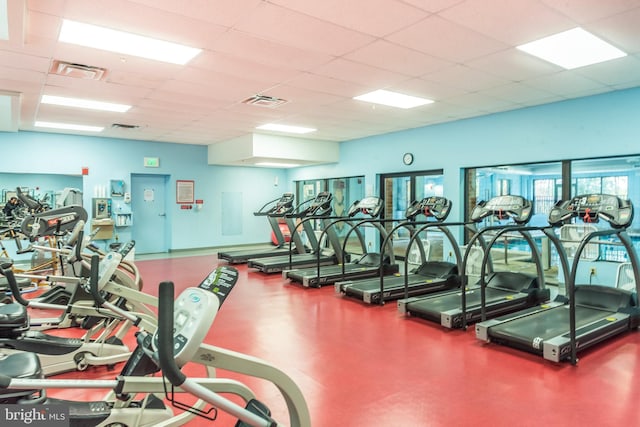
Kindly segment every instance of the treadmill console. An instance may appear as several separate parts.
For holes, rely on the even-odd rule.
[[[377,218],[381,213],[384,204],[382,199],[378,197],[371,196],[358,201],[354,202],[349,209],[347,215],[350,217],[352,217],[359,213],[369,216],[372,218]]]
[[[627,228],[631,223],[633,219],[633,206],[630,200],[620,198],[614,195],[598,194],[578,195],[567,201],[558,201],[549,214],[549,223],[554,226],[560,225],[565,222],[573,218],[579,218],[586,223],[597,223],[601,218],[608,222],[614,228]]]
[[[431,196],[418,201],[414,201],[405,211],[405,218],[408,220],[415,220],[418,214],[422,214],[425,216],[434,218],[438,221],[444,221],[450,212],[451,206],[451,201],[443,197]]]
[[[498,196],[493,198],[488,201],[482,201],[478,203],[472,212],[470,220],[477,223],[488,217],[492,216],[500,220],[512,218],[515,223],[520,225],[528,223],[532,215],[532,202],[521,196],[509,195],[505,196]]]
[[[267,215],[272,216],[282,216],[292,211],[293,210],[294,194],[292,193],[284,193],[281,198],[277,201],[276,205],[270,209],[267,213]]]
[[[303,216],[308,216],[321,217],[330,215],[332,208],[331,204],[332,200],[332,193],[324,191],[319,193],[311,203],[310,205],[305,211]]]

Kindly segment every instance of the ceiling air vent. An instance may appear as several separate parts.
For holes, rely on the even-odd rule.
[[[111,125],[111,128],[116,129],[133,130],[138,129],[141,127],[138,125],[133,125],[127,124],[115,123]]]
[[[242,103],[249,105],[260,106],[258,107],[274,108],[288,102],[288,101],[283,99],[262,95],[255,95],[242,101]]]
[[[62,61],[54,60],[49,72],[51,74],[59,75],[67,77],[78,78],[88,80],[101,80],[106,73],[106,69],[104,68],[97,67],[80,64],[66,62]]]

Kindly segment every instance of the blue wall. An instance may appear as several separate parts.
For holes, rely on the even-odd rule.
[[[278,198],[283,192],[292,190],[286,184],[284,171],[274,169],[212,166],[207,164],[207,147],[198,145],[159,143],[120,139],[27,132],[9,133],[0,132],[0,144],[4,151],[0,159],[0,172],[79,175],[83,167],[89,167],[89,174],[83,177],[84,205],[90,214],[91,200],[97,187],[108,187],[112,179],[125,180],[125,191],[130,191],[130,174],[160,174],[170,176],[167,190],[170,250],[201,248],[248,243],[261,243],[270,241],[270,227],[264,217],[256,217],[251,213],[260,208],[267,201]],[[224,192],[241,193],[243,210],[241,235],[222,235],[221,224],[225,209],[221,205],[222,196]],[[205,200],[201,210],[182,210],[175,202],[175,180],[195,180],[195,198]],[[160,168],[144,168],[143,157],[160,157]],[[125,241],[131,237],[130,228],[118,229],[120,240]],[[276,177],[281,186],[275,186]]]
[[[203,210],[183,211],[173,202],[169,211],[170,249],[198,248],[269,241],[270,228],[264,218],[256,218],[251,213],[267,201],[279,197],[283,191],[294,191],[292,181],[297,180],[365,175],[365,195],[378,195],[378,174],[443,169],[444,195],[455,202],[450,219],[462,220],[463,167],[635,154],[640,153],[637,140],[640,128],[637,113],[640,109],[640,88],[599,95],[355,140],[340,144],[340,163],[289,170],[211,166],[207,164],[207,146],[182,144],[154,143],[130,140],[25,132],[0,134],[3,154],[0,158],[0,172],[79,175],[82,167],[89,167],[89,175],[83,177],[85,206],[89,206],[95,186],[108,186],[111,179],[123,179],[129,186],[131,174],[162,174],[171,176],[166,198],[175,201],[175,179],[195,180],[195,198],[204,200]],[[222,193],[242,193],[242,235],[222,235],[222,217],[226,211],[221,207]],[[143,168],[143,157],[160,157],[160,169]],[[413,152],[416,160],[410,167],[402,163],[403,152]],[[120,234],[122,240],[128,239],[127,230]],[[276,176],[280,185],[274,186]]]
[[[455,202],[449,219],[462,221],[463,178],[462,169],[467,167],[636,154],[640,153],[639,134],[640,88],[626,90],[527,108],[350,141],[340,144],[340,164],[302,168],[290,171],[287,178],[294,180],[357,175],[365,175],[367,194],[378,194],[378,175],[384,173],[444,169],[444,195]],[[411,166],[405,166],[401,160],[404,152],[414,152],[415,160]]]

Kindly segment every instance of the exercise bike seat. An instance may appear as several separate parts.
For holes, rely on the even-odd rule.
[[[14,353],[7,355],[0,355],[0,371],[9,378],[30,379],[43,379],[44,376],[38,356],[34,353],[24,352],[26,353]],[[13,390],[0,388],[0,404],[13,403],[18,403],[24,400],[33,400],[33,393],[38,390]]]
[[[40,360],[35,353],[26,352],[22,353],[13,353],[6,355],[0,355],[0,370],[3,374],[12,378],[35,379],[39,379],[44,378],[43,372],[41,368]]]
[[[11,303],[7,304],[0,304],[0,336],[4,336],[8,332],[15,332],[28,329],[29,325],[29,320],[27,310],[27,308],[18,303]]]

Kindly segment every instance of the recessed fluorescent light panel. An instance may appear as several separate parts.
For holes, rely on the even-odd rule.
[[[9,40],[8,16],[8,6],[6,0],[0,0],[0,40]]]
[[[79,108],[97,110],[115,112],[127,112],[131,107],[130,105],[111,103],[89,100],[84,99],[63,97],[47,95],[43,95],[40,103]]]
[[[256,129],[263,130],[276,131],[290,133],[299,134],[303,134],[310,133],[316,131],[316,129],[296,126],[277,124],[270,123],[256,127]]]
[[[626,56],[626,53],[578,27],[573,29],[537,40],[517,47],[520,50],[567,69],[572,69],[605,61]]]
[[[63,20],[59,41],[103,50],[165,62],[184,65],[203,50],[138,35],[68,20]]]
[[[352,98],[357,100],[400,108],[407,109],[433,103],[434,101],[424,98],[416,97],[386,90],[377,90]]]
[[[35,124],[36,127],[40,127],[56,129],[67,130],[85,131],[90,132],[100,132],[105,128],[103,127],[93,126],[73,124],[61,123],[50,122],[36,121]]]
[[[285,163],[265,162],[259,162],[254,165],[258,166],[269,167],[290,168],[297,167],[301,166],[299,164]]]

